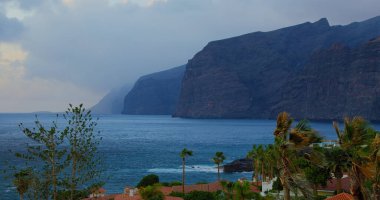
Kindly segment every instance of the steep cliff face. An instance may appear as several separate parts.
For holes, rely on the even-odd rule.
[[[124,98],[126,94],[130,91],[132,87],[130,86],[133,84],[127,84],[122,87],[118,89],[114,89],[112,90],[107,94],[95,105],[91,108],[92,113],[97,114],[121,114],[122,111],[124,107]]]
[[[135,84],[131,91],[125,96],[123,114],[154,115],[169,115],[173,113],[177,102],[180,91],[182,78],[185,70],[185,65],[178,67],[174,68],[164,71],[155,73],[141,77]]]
[[[369,119],[376,120],[380,120],[380,39],[375,39],[359,47],[351,49],[342,45],[333,45],[330,49],[316,53],[302,71],[290,81],[283,89],[281,93],[282,99],[271,108],[274,114],[285,110],[291,113],[295,118],[328,119],[340,119],[344,116],[352,116],[359,115]]]
[[[315,57],[316,52],[320,52],[336,43],[344,44],[348,48],[355,48],[380,34],[380,16],[366,21],[345,26],[330,26],[325,18],[313,23],[306,23],[270,32],[258,32],[218,41],[211,42],[188,62],[184,77],[179,101],[174,116],[194,118],[272,118],[276,116],[277,112],[287,110],[288,103],[282,101],[288,101],[295,105],[299,103],[292,98],[285,98],[284,90],[289,88],[289,84],[293,84],[295,97],[301,92],[296,87],[304,83],[295,82],[289,83],[312,62],[324,62]],[[296,116],[300,117],[319,118],[304,112]],[[334,98],[339,98],[339,94],[335,96],[329,96],[332,103]],[[341,58],[342,62],[347,62],[345,58]],[[346,66],[341,66],[328,66],[333,68]],[[337,55],[344,57],[344,52]],[[329,59],[336,60],[335,56]],[[343,88],[341,92],[346,92]]]

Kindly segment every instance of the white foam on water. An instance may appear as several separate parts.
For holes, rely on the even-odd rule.
[[[191,166],[186,166],[186,172],[193,172],[210,173],[217,173],[217,168],[216,166],[208,165],[189,165]],[[173,173],[177,174],[182,173],[182,166],[177,167],[179,168],[157,168],[149,169],[148,172],[153,173]],[[219,172],[223,172],[222,168]]]

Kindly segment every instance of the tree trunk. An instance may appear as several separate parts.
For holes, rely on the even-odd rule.
[[[20,194],[20,200],[23,200],[24,199],[23,194]]]
[[[287,185],[288,184],[284,184],[283,186],[284,192],[284,200],[290,200],[290,191]]]
[[[379,200],[380,198],[380,186],[377,184],[373,184],[372,188],[373,190],[373,199]]]
[[[185,159],[184,157],[182,161],[183,167],[182,182],[182,191],[184,195],[185,193]]]
[[[218,169],[218,183],[220,180],[220,165],[219,164],[217,165]]]
[[[317,198],[318,194],[317,186],[315,183],[313,186],[313,193],[315,198]]]
[[[336,188],[337,190],[337,194],[340,194],[342,191],[342,185],[341,178],[339,177],[340,178],[336,177],[337,184],[337,188]]]

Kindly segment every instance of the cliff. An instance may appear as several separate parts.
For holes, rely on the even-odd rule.
[[[127,93],[131,90],[131,84],[127,84],[123,86],[123,87],[111,90],[108,94],[107,94],[95,105],[91,108],[92,113],[97,114],[121,114],[122,111],[124,106],[124,98]]]
[[[354,115],[362,114],[371,119],[380,119],[380,112],[375,113],[372,109],[378,103],[366,104],[368,101],[377,102],[377,96],[372,92],[376,90],[379,75],[376,71],[379,67],[378,63],[373,61],[377,55],[376,48],[370,48],[368,41],[380,35],[380,16],[361,22],[357,22],[344,26],[330,26],[326,19],[322,19],[314,23],[306,23],[269,32],[257,32],[223,40],[211,42],[188,62],[183,81],[180,95],[174,116],[178,117],[199,118],[274,118],[280,111],[289,111],[298,118],[321,119],[341,118],[346,114]],[[305,97],[305,87],[317,90],[319,92]],[[358,90],[362,90],[357,100],[349,100],[350,95],[355,95]],[[368,64],[373,72],[370,76],[372,81],[366,80],[363,74],[369,75]],[[351,82],[349,86],[345,85],[344,78]],[[334,80],[338,72],[341,81]],[[341,44],[345,47],[339,47],[333,44]],[[330,84],[335,84],[333,88],[329,88]],[[343,71],[351,71],[344,75]],[[297,106],[301,106],[302,110],[298,110]],[[320,83],[325,86],[319,88]],[[340,49],[335,52],[334,48]]]
[[[173,113],[176,106],[180,91],[182,78],[185,70],[185,65],[178,67],[144,76],[138,79],[131,91],[125,96],[123,114],[142,115],[169,115]]]

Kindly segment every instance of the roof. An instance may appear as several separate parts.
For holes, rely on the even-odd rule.
[[[345,193],[340,193],[340,194],[324,199],[327,200],[354,200],[353,196],[351,194]]]
[[[132,197],[131,197],[127,194],[118,194],[120,195],[116,195],[114,198],[114,200],[142,200],[142,198],[138,194]],[[179,197],[165,196],[165,200],[183,200],[183,199]]]
[[[223,190],[222,186],[221,186],[220,182],[213,182],[215,183],[203,184],[189,185],[185,185],[185,193],[188,193],[194,191],[202,191],[211,192],[215,192],[219,190]],[[182,192],[182,186],[173,186],[172,189],[173,192]],[[251,185],[251,191],[259,193],[261,191],[255,186]]]

